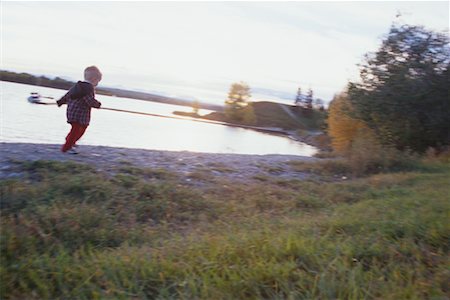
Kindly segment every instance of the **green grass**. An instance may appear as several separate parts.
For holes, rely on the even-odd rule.
[[[449,166],[442,163],[405,172],[378,174],[345,181],[287,180],[269,176],[245,184],[219,178],[199,187],[185,182],[182,176],[162,170],[141,169],[130,166],[119,167],[114,175],[105,174],[85,165],[47,161],[20,163],[16,167],[24,178],[1,181],[1,232],[0,299],[446,299],[448,293],[449,237]],[[327,172],[343,166],[308,166],[316,172]],[[213,168],[228,169],[222,165],[212,165]],[[205,177],[189,177],[203,182]],[[293,165],[303,169],[305,165]]]

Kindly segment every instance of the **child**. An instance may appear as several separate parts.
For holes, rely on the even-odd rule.
[[[78,152],[73,148],[76,142],[82,137],[90,122],[91,107],[100,108],[101,103],[95,99],[94,87],[98,85],[102,78],[102,74],[96,66],[89,66],[84,71],[84,75],[85,81],[78,81],[61,99],[57,101],[58,107],[64,104],[68,105],[66,114],[67,116],[67,122],[71,124],[71,129],[68,135],[67,135],[65,144],[62,146],[61,151],[65,153],[66,152],[73,154],[78,154]]]

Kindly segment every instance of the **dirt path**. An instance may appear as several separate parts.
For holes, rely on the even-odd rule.
[[[297,172],[291,168],[289,162],[301,160],[306,161],[316,160],[315,158],[309,157],[286,155],[252,155],[197,153],[184,151],[179,152],[121,148],[98,146],[79,146],[79,155],[64,154],[59,151],[61,145],[47,144],[15,143],[0,143],[0,179],[19,177],[21,175],[14,172],[16,161],[28,161],[45,160],[70,161],[88,164],[100,171],[115,173],[120,168],[126,166],[161,169],[179,174],[188,178],[202,173],[206,176],[223,177],[234,180],[251,181],[256,176],[274,176],[282,178],[296,178],[300,179],[307,178],[308,174]]]
[[[285,105],[279,104],[279,107],[285,111],[292,119],[298,122],[299,122],[298,117],[287,107]]]

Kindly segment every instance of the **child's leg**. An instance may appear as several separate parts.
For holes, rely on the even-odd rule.
[[[66,141],[64,145],[62,146],[61,151],[64,152],[68,151],[71,147],[71,142],[75,133],[76,128],[74,123],[71,123],[71,129],[66,137]]]
[[[84,125],[79,124],[81,125],[80,126],[76,136],[75,135],[75,139],[74,144],[82,137],[86,130],[88,126]]]
[[[81,136],[84,132],[85,128],[83,129],[84,126],[78,123],[71,123],[71,127],[72,126],[70,131],[66,138],[66,143],[62,146],[61,151],[64,152],[65,152],[72,148],[76,141],[78,136],[80,136],[79,132],[82,130],[83,132],[82,132]]]

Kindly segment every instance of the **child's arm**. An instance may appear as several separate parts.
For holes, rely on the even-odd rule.
[[[89,95],[88,95],[82,98],[88,106],[96,108],[100,108],[101,104],[100,102],[95,99],[93,94]]]
[[[67,104],[67,102],[70,96],[69,97],[69,92],[67,92],[64,96],[60,98],[57,102],[58,107],[62,106],[63,104]]]

